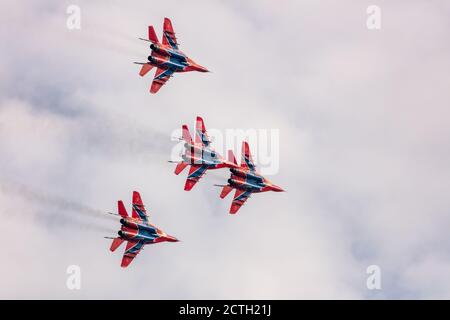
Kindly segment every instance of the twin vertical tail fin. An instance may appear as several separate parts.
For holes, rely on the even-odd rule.
[[[178,44],[176,36],[170,19],[166,17],[164,20],[163,29],[163,34],[162,41],[163,45],[170,45],[173,49],[178,49]]]
[[[237,165],[237,161],[232,150],[228,150],[228,161],[235,164],[236,165]]]
[[[128,213],[127,213],[126,209],[122,200],[119,200],[118,203],[118,213],[121,217],[126,218],[128,217]]]
[[[241,165],[241,167],[247,168],[251,170],[252,171],[256,170],[255,169],[254,161],[253,160],[248,143],[245,141],[243,141],[242,146]]]
[[[182,128],[182,133],[183,141],[184,139],[187,143],[192,144],[193,140],[192,142],[192,137],[190,133],[187,125],[183,125]]]
[[[141,220],[147,220],[147,213],[144,205],[139,192],[135,191],[133,191],[132,204],[132,218],[138,219]]]
[[[155,31],[153,26],[149,26],[148,29],[148,38],[151,42],[156,44],[159,43],[158,38]]]
[[[208,135],[207,133],[206,126],[205,126],[203,118],[199,116],[198,115],[196,119],[195,134],[195,141],[196,143],[200,143],[206,146],[210,146],[211,140]]]

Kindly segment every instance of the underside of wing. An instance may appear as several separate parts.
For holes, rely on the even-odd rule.
[[[252,192],[248,191],[241,190],[237,189],[232,202],[230,210],[230,214],[235,214],[245,202],[251,195],[251,193]]]
[[[178,44],[176,36],[170,19],[165,17],[164,21],[163,30],[163,34],[162,43],[165,45],[170,45],[173,49],[178,49]]]
[[[131,263],[136,256],[141,250],[145,244],[141,241],[128,241],[127,244],[124,255],[123,256],[121,266],[125,268],[126,267]]]
[[[200,180],[207,170],[207,166],[199,165],[191,165],[189,173],[186,182],[184,190],[189,191],[193,188],[196,183]]]
[[[150,92],[154,94],[158,92],[161,87],[167,82],[174,72],[172,69],[166,69],[158,68],[155,74],[150,90]]]

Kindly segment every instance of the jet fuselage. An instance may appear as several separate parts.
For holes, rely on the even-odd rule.
[[[179,50],[174,49],[169,46],[164,46],[160,44],[151,44],[150,47],[151,50],[161,55],[168,56],[169,56],[179,61],[182,61],[187,62],[187,57],[184,53]]]
[[[260,183],[264,183],[264,177],[256,173],[254,173],[250,171],[241,169],[242,168],[230,168],[231,173],[239,177],[250,179],[256,181]]]
[[[229,168],[232,173],[231,177],[228,180],[229,185],[237,189],[250,191],[256,193],[260,192],[273,191],[279,192],[283,190],[279,187],[275,185],[265,178],[258,173],[247,170],[240,168]]]
[[[159,68],[166,69],[171,69],[175,72],[187,72],[191,71],[208,72],[206,68],[199,65],[189,58],[182,52],[169,46],[166,46],[162,44],[151,44],[150,47],[153,53],[147,58],[150,64]]]
[[[122,225],[121,230],[117,233],[122,239],[127,240],[141,240],[146,242],[144,243],[152,243],[164,241],[175,241],[176,239],[168,235],[164,232],[153,225],[147,222],[143,221],[139,221],[132,218],[123,218],[119,220]]]
[[[211,168],[210,169],[227,167],[231,167],[233,164],[228,162],[220,156],[217,152],[210,148],[199,144],[185,143],[186,152],[181,156],[184,162],[190,165],[194,164],[195,165],[205,165]]]
[[[154,56],[149,56],[148,59],[149,63],[154,66],[160,68],[165,69],[169,69],[169,68],[177,72],[183,72],[184,68],[188,65],[187,64],[179,61],[175,61],[171,59],[168,60]]]

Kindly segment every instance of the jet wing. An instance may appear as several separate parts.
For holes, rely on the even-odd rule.
[[[154,94],[158,92],[161,87],[165,84],[172,75],[175,72],[171,69],[164,69],[158,68],[155,74],[150,90],[150,92]]]
[[[208,167],[203,165],[191,165],[189,173],[186,181],[184,190],[189,191],[194,187],[194,186],[201,178],[205,173],[207,171]]]
[[[206,128],[204,122],[202,118],[198,116],[196,119],[196,123],[195,142],[197,143],[201,143],[205,146],[209,146],[211,142],[206,130]]]
[[[143,203],[140,195],[139,192],[135,191],[133,192],[132,207],[132,217],[139,220],[146,222],[148,221],[148,217],[149,217],[146,211],[145,207]]]
[[[124,255],[123,256],[121,264],[121,267],[127,267],[133,260],[139,252],[140,252],[144,245],[144,241],[128,241],[127,244]]]
[[[246,168],[247,168],[251,171],[256,171],[256,168],[254,164],[248,143],[245,140],[242,144],[241,161],[241,167]]]
[[[169,45],[174,49],[178,49],[178,44],[173,27],[172,26],[171,20],[165,17],[164,21],[163,30],[163,34],[162,43],[165,45]]]
[[[236,214],[237,212],[240,208],[251,195],[251,191],[237,189],[232,202],[229,214]]]

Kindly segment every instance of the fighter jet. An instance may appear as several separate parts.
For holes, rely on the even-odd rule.
[[[240,167],[236,168],[234,167],[230,168],[231,176],[228,180],[228,185],[214,185],[217,186],[223,187],[220,197],[223,199],[234,189],[236,190],[229,213],[231,214],[235,214],[245,202],[250,197],[252,193],[257,193],[269,191],[281,192],[285,191],[282,188],[274,184],[257,172],[251,155],[248,143],[244,141],[242,144],[242,158]],[[231,150],[229,152],[229,159],[237,164],[235,157]]]
[[[114,238],[110,249],[113,253],[124,241],[128,241],[126,247],[121,264],[122,267],[127,267],[145,245],[168,241],[169,242],[175,242],[180,241],[174,237],[167,234],[153,225],[148,220],[149,217],[144,206],[139,193],[135,191],[133,192],[132,207],[132,217],[128,216],[126,209],[122,201],[118,201],[118,214],[111,213],[120,216],[121,229],[118,232],[118,237]]]
[[[189,165],[191,166],[189,172],[185,185],[184,190],[190,191],[205,173],[208,170],[213,169],[239,167],[234,163],[226,160],[210,146],[211,142],[210,138],[209,138],[202,118],[198,116],[196,120],[195,141],[193,141],[187,125],[182,125],[182,138],[185,142],[184,146],[186,150],[182,156],[183,161],[175,163],[178,163],[175,169],[175,174],[178,175]]]
[[[138,38],[151,43],[150,48],[152,50],[147,62],[143,63],[137,62],[134,63],[142,65],[140,72],[140,76],[145,76],[153,67],[157,68],[150,90],[153,94],[157,92],[175,72],[186,72],[190,71],[209,72],[206,68],[196,63],[191,59],[186,56],[183,52],[178,49],[179,45],[170,19],[166,18],[164,19],[162,43],[159,42],[153,26],[148,26],[148,39]]]

